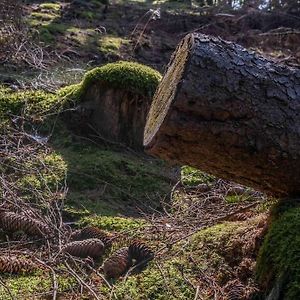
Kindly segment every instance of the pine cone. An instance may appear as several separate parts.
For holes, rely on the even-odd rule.
[[[103,254],[104,250],[104,246],[103,242],[99,239],[89,239],[81,241],[76,241],[69,243],[63,248],[63,252],[70,254],[70,255],[79,257],[84,258],[91,257],[95,259],[100,258]]]
[[[154,258],[154,253],[144,242],[139,240],[135,240],[130,244],[129,249],[130,258],[136,260],[136,264],[139,264],[143,262],[144,261],[146,263]]]
[[[117,278],[126,273],[126,272],[130,267],[132,265],[129,253],[129,251],[128,247],[124,247],[115,252],[115,253],[104,261],[102,268],[104,273],[107,278]]]
[[[4,231],[12,232],[21,231],[22,231],[29,235],[38,236],[43,237],[46,233],[46,235],[50,233],[49,227],[45,224],[37,220],[29,218],[29,217],[11,212],[1,212],[0,217],[0,225]]]
[[[112,244],[112,241],[113,235],[110,234],[102,230],[97,227],[91,226],[87,227],[86,227],[77,232],[76,230],[72,236],[71,236],[73,240],[82,240],[91,238],[95,238],[99,239],[104,243],[105,247],[106,248],[110,248]]]
[[[20,257],[20,258],[12,256],[0,256],[0,272],[3,273],[7,272],[10,273],[30,273],[38,269],[38,265],[31,260],[24,258]]]

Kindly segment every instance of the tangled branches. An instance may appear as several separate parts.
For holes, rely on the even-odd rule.
[[[45,57],[47,56],[47,52],[34,40],[32,31],[30,31],[24,19],[26,12],[21,0],[1,0],[0,3],[0,62],[3,63],[7,62],[19,65],[24,65],[39,69],[45,69]]]

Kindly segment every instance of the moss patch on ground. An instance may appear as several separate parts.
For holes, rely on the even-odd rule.
[[[60,11],[61,7],[62,6],[58,3],[54,3],[50,2],[48,3],[41,3],[39,6],[40,9],[44,9],[54,11]]]
[[[188,166],[182,166],[181,169],[181,183],[187,186],[195,186],[199,184],[204,183],[208,184],[214,181],[215,179],[215,177],[211,175],[205,173],[195,168]]]
[[[18,178],[15,183],[18,188],[23,195],[23,199],[25,197],[32,201],[32,191],[45,191],[44,194],[46,194],[47,189],[54,191],[61,185],[65,178],[67,169],[67,165],[63,159],[60,155],[54,152],[48,153],[40,152],[42,153],[38,154],[30,160],[24,162],[22,168],[22,172],[18,173]]]
[[[129,43],[129,41],[123,38],[114,36],[105,36],[99,40],[99,50],[105,54],[114,54],[118,55],[120,50],[121,46]]]
[[[11,89],[0,85],[0,118],[3,120],[9,116],[18,115],[22,115],[23,117],[27,117],[33,120],[39,118],[52,112],[58,112],[63,104],[60,99],[56,94],[38,90],[34,90],[14,91]]]
[[[300,230],[300,202],[296,200],[289,201],[287,200],[283,200],[273,209],[273,217],[271,221],[271,225],[260,252],[257,270],[258,276],[263,285],[264,285],[269,289],[275,286],[276,282],[281,284],[280,291],[281,289],[280,299],[291,300],[300,298],[300,238],[299,234]]]
[[[141,229],[146,225],[146,221],[142,219],[132,218],[117,217],[101,216],[94,215],[92,216],[82,218],[79,224],[81,227],[90,225],[98,227],[105,230],[112,231],[128,231],[137,229]]]
[[[37,274],[27,275],[11,275],[7,274],[1,277],[3,281],[4,279],[5,284],[9,291],[1,284],[0,290],[1,300],[11,300],[12,298],[17,300],[42,299],[46,299],[47,295],[52,295],[52,283],[51,274],[47,274],[40,272],[35,273]],[[71,277],[61,276],[57,276],[58,294],[71,289],[76,285],[76,280]]]
[[[30,27],[34,28],[36,30],[33,32],[37,32],[40,40],[44,43],[49,44],[53,43],[57,39],[57,35],[64,33],[68,26],[67,24],[60,22],[61,12],[62,7],[60,3],[54,3],[50,2],[48,3],[42,3],[29,15],[27,20]]]
[[[30,26],[34,27],[38,27],[44,25],[48,25],[56,19],[60,17],[61,11],[61,5],[58,3],[52,3],[48,2],[50,3],[42,3],[37,7],[35,11],[31,12],[31,13],[28,17],[28,22]]]
[[[68,166],[67,181],[69,188],[69,192],[67,198],[67,204],[72,207],[106,215],[115,215],[117,211],[127,214],[134,214],[136,205],[143,207],[150,206],[156,209],[159,204],[159,199],[163,198],[171,189],[171,184],[169,179],[161,174],[161,170],[165,165],[160,161],[154,160],[149,164],[149,159],[141,157],[115,149],[105,149],[105,147],[99,147],[76,140],[71,145],[65,134],[63,139],[53,140],[54,146],[57,152],[61,154]],[[68,146],[62,146],[62,143]]]

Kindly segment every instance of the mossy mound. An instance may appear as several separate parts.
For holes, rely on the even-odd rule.
[[[277,289],[279,299],[287,300],[300,299],[300,222],[300,201],[293,200],[279,203],[273,211],[273,216],[271,226],[262,246],[258,260],[257,274],[260,280],[266,287],[269,292],[273,287],[273,290]]]
[[[98,82],[114,88],[120,88],[132,91],[136,93],[145,95],[150,97],[154,92],[158,84],[162,77],[160,73],[152,68],[135,62],[119,61],[120,62],[110,63],[105,65],[94,69],[86,73],[80,88],[80,94],[83,95],[92,84]]]

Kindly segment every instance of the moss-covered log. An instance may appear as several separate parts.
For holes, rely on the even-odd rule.
[[[190,34],[183,39],[174,54],[154,97],[148,117],[144,134],[144,145],[149,153],[165,159],[197,167],[203,171],[278,195],[300,195],[300,70],[284,66],[259,56],[238,45],[220,39],[199,34]]]

